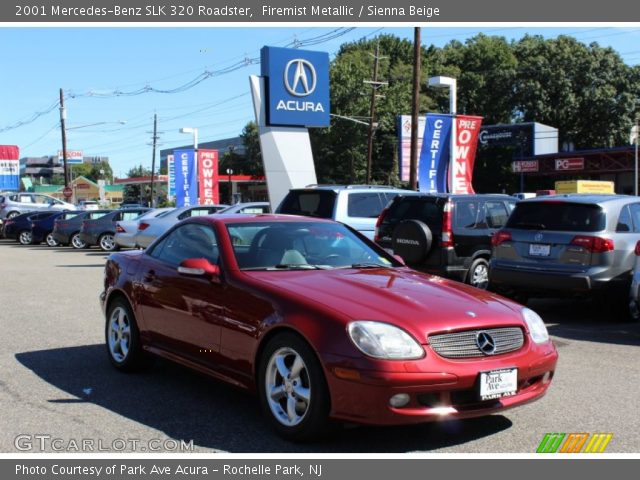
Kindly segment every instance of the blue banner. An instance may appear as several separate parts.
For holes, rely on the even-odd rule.
[[[434,114],[427,114],[424,135],[419,160],[419,171],[418,175],[419,187],[419,192],[434,193],[447,193],[447,174],[450,158],[450,150],[452,119],[452,115]]]
[[[192,149],[187,149],[183,150],[174,150],[175,185],[176,207],[194,206],[198,204],[197,189],[197,171],[195,157],[195,151]]]
[[[175,168],[174,155],[172,154],[167,156],[168,185],[168,190],[167,194],[169,199],[174,199],[175,195],[176,188]]]
[[[329,80],[329,53],[286,48],[264,46],[261,51],[261,75],[266,78],[268,92],[267,125],[323,127],[330,125]]]

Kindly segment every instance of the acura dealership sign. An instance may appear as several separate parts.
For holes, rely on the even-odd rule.
[[[329,90],[329,58],[328,53],[264,46],[261,51],[261,75],[266,78],[267,88],[267,124],[277,126],[300,126],[317,127],[328,126],[330,121]]]

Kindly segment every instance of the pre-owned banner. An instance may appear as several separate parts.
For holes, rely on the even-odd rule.
[[[447,170],[449,162],[451,137],[451,131],[452,119],[451,115],[435,114],[427,114],[419,161],[419,191],[430,193],[445,193],[447,190]]]
[[[19,157],[19,149],[17,146],[9,145],[0,145],[0,191],[5,190],[19,190],[19,176],[20,172]]]
[[[200,203],[206,205],[219,204],[219,185],[218,162],[218,150],[198,150],[199,186],[199,195]]]
[[[195,151],[192,149],[174,150],[175,185],[176,205],[178,207],[190,206],[198,204],[197,192],[197,172]]]
[[[449,192],[456,194],[475,194],[472,184],[473,171],[477,146],[478,135],[483,117],[473,116],[457,115],[455,121],[456,121],[455,140],[455,153],[451,167],[450,178],[450,185]]]

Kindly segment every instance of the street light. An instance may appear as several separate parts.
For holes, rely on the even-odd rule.
[[[457,133],[456,128],[455,116],[457,112],[457,81],[455,78],[442,76],[428,78],[428,85],[432,87],[443,88],[449,88],[449,110],[452,117],[450,153],[449,180],[449,187],[452,183],[451,181],[454,168],[456,137]]]
[[[232,181],[231,178],[234,172],[233,169],[227,167],[226,172],[228,176],[228,180],[229,198],[229,204],[231,205],[233,202]]]
[[[198,129],[196,128],[188,127],[184,127],[179,130],[180,133],[187,134],[192,134],[193,138],[194,150],[198,150]]]

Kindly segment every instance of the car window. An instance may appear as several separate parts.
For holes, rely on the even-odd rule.
[[[377,218],[384,207],[382,200],[379,194],[375,192],[365,192],[361,193],[352,193],[348,195],[348,216],[352,217]]]
[[[454,208],[455,226],[459,228],[474,228],[477,224],[479,209],[479,201],[457,201]]]
[[[616,228],[616,232],[622,232],[620,233],[629,232],[633,232],[634,228],[630,211],[629,210],[629,206],[625,205],[621,210],[620,214]]]
[[[636,203],[637,204],[632,204],[628,206],[630,210],[632,221],[632,231],[635,233],[640,233],[640,204]]]
[[[489,228],[500,228],[504,226],[508,220],[509,214],[503,202],[493,201],[487,201],[485,204],[485,219],[486,223]]]
[[[65,219],[70,219],[75,217],[79,215],[79,213],[73,212],[70,212],[62,214],[60,218]]]
[[[606,223],[606,216],[602,208],[595,204],[585,204],[551,200],[539,202],[522,202],[518,204],[507,222],[508,228],[580,232],[597,232],[605,229]]]
[[[19,202],[22,203],[34,203],[31,195],[29,195],[23,194],[19,196]]]
[[[122,211],[120,220],[132,220],[140,216],[141,213],[137,211],[133,211],[131,212],[123,212]]]
[[[332,218],[335,205],[336,193],[332,191],[324,190],[305,191],[290,191],[285,198],[278,210],[278,213],[287,214],[309,216],[324,218]]]
[[[52,199],[43,195],[35,195],[35,203],[40,204],[47,204],[52,203]]]
[[[107,215],[108,212],[96,212],[94,213],[90,213],[88,216],[89,219],[98,219],[106,215]]]
[[[206,258],[211,264],[217,264],[219,255],[216,237],[213,231],[209,226],[199,224],[189,223],[188,224],[179,226],[157,244],[149,253],[150,256],[164,262],[177,267],[183,260],[193,258]]]
[[[384,219],[385,223],[394,224],[403,220],[416,219],[426,223],[432,231],[441,231],[443,214],[442,209],[436,202],[434,198],[425,198],[406,196],[392,205]]]
[[[241,209],[239,213],[246,214],[258,214],[269,213],[269,208],[266,206],[253,206],[249,207],[246,207],[242,209]]]

